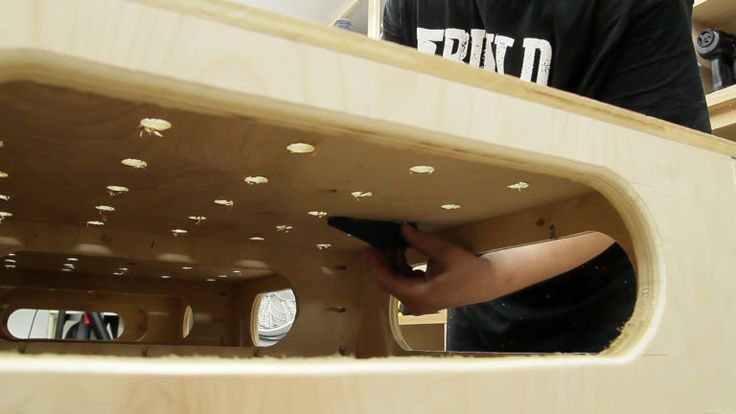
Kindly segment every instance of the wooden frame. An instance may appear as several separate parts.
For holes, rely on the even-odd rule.
[[[341,358],[237,360],[196,357],[151,359],[138,356],[94,357],[92,347],[76,347],[70,355],[24,355],[14,351],[0,355],[0,376],[4,384],[0,408],[18,411],[74,411],[80,391],[90,406],[103,406],[110,412],[268,411],[273,412],[376,412],[409,410],[427,412],[487,412],[489,405],[501,412],[687,412],[736,410],[736,367],[730,357],[736,329],[728,317],[733,301],[732,255],[736,248],[734,162],[736,144],[567,94],[422,55],[406,49],[224,3],[209,1],[40,0],[0,3],[0,77],[4,82],[29,80],[132,102],[144,102],[213,116],[244,117],[323,135],[342,136],[353,145],[367,143],[399,152],[415,152],[508,169],[519,169],[569,180],[596,190],[605,210],[612,211],[625,228],[613,225],[614,231],[627,235],[637,263],[640,291],[636,312],[619,341],[603,355],[583,355],[488,358],[407,358],[392,335],[387,298],[360,270],[347,279],[325,277],[316,270],[336,262],[304,255],[285,266],[286,256],[269,250],[262,253],[277,271],[303,268],[312,276],[290,279],[305,305],[291,334],[270,353],[281,355],[298,346],[304,356],[333,354],[345,340],[347,352],[366,359]],[[5,253],[26,245],[63,253],[72,233],[58,224],[7,222],[1,227]],[[526,222],[517,240],[508,232],[503,243],[464,231],[453,236],[473,249],[548,238],[548,229]],[[186,248],[213,263],[220,253],[237,257],[235,244],[192,239]],[[343,289],[354,312],[326,317],[323,288]],[[355,249],[333,254],[353,269],[362,269],[362,259]],[[122,245],[134,246],[135,234],[117,230]],[[571,218],[560,205],[548,209],[563,221]],[[559,226],[557,235],[576,234],[581,228]],[[81,231],[79,238],[92,240],[95,236]],[[169,355],[165,348],[146,355]],[[42,239],[27,238],[35,229]]]

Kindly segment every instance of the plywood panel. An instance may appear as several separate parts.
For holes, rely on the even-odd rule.
[[[455,157],[412,153],[370,143],[364,134],[321,134],[263,123],[253,119],[211,116],[124,101],[28,82],[18,82],[0,86],[0,121],[5,142],[0,163],[11,176],[3,181],[3,189],[13,200],[6,205],[16,211],[12,220],[83,226],[89,220],[105,220],[105,229],[123,229],[169,236],[169,240],[178,241],[170,231],[181,228],[190,232],[178,239],[207,238],[260,245],[249,237],[262,236],[267,247],[293,243],[316,250],[317,243],[329,243],[339,249],[355,249],[362,245],[327,226],[325,220],[308,215],[309,211],[323,211],[330,215],[416,221],[437,228],[485,218],[593,191],[571,181],[519,170],[465,162]],[[139,121],[145,117],[164,118],[174,125],[160,137],[141,132]],[[292,155],[285,147],[294,142],[307,142],[318,148],[314,154]],[[411,174],[409,168],[415,165],[432,165],[437,172],[426,176]],[[149,166],[139,170],[120,165],[125,158],[143,159]],[[105,190],[109,184],[129,187],[128,193],[113,197]],[[533,191],[510,191],[505,187],[519,181],[529,182]],[[249,186],[243,179],[249,176],[266,176],[269,183]],[[445,212],[439,207],[452,202],[464,206],[458,211]],[[110,205],[117,210],[101,215],[94,208],[98,205]],[[353,191],[371,192],[374,197],[357,199],[350,195]],[[234,201],[232,208],[214,204],[217,198]],[[289,232],[277,232],[277,225],[294,226]],[[199,225],[187,218],[191,216],[207,217]]]
[[[121,150],[134,150],[151,158],[151,174],[135,183],[157,194],[170,184],[179,204],[144,196],[102,230],[79,228],[83,207],[51,209],[27,203],[1,230],[4,250],[54,245],[75,250],[74,238],[96,241],[112,252],[124,250],[145,256],[133,241],[138,234],[157,235],[156,254],[165,247],[206,258],[205,263],[233,265],[233,258],[245,255],[241,236],[250,226],[272,228],[274,215],[258,219],[224,216],[184,239],[171,239],[169,220],[183,220],[195,203],[181,194],[196,176],[203,174],[202,195],[219,190],[245,191],[236,142],[253,143],[246,138],[206,139],[200,123],[176,129],[193,119],[247,135],[278,127],[286,135],[298,130],[300,139],[316,139],[320,152],[300,165],[271,173],[289,191],[288,205],[278,204],[275,216],[300,218],[325,180],[337,183],[335,195],[321,197],[330,209],[381,218],[408,216],[451,234],[452,229],[565,200],[556,191],[572,183],[586,188],[572,198],[598,191],[627,229],[637,261],[639,284],[637,310],[618,343],[604,355],[471,358],[406,358],[391,333],[388,298],[369,281],[354,241],[338,239],[335,250],[316,255],[306,234],[328,235],[319,222],[297,226],[289,237],[277,236],[278,248],[256,247],[251,252],[288,277],[306,305],[284,347],[307,343],[306,355],[324,355],[342,350],[362,356],[395,356],[387,359],[249,360],[110,358],[2,355],[3,409],[72,412],[79,407],[68,396],[80,392],[110,411],[181,412],[252,410],[279,412],[487,411],[491,400],[499,412],[726,412],[736,410],[736,364],[731,356],[736,330],[724,315],[733,314],[732,252],[736,250],[733,143],[566,94],[425,56],[409,50],[219,2],[153,0],[136,2],[113,0],[36,1],[0,3],[0,68],[7,93],[35,89],[40,92],[70,93],[77,105],[88,105],[85,114],[105,116],[91,104],[99,96],[122,103],[110,108],[167,108],[166,116],[176,120],[170,134],[148,148],[134,130],[142,114],[133,109],[112,115],[104,136],[71,123],[109,162],[99,162],[101,177],[109,178]],[[518,171],[556,177],[550,181],[552,198],[509,204],[480,177]],[[43,129],[26,141],[11,137],[25,151],[42,142],[77,158],[81,150],[69,152],[47,135],[57,124],[39,102],[33,109],[5,100],[4,109],[39,114],[45,121],[30,125],[21,119],[3,119],[12,131]],[[418,199],[402,198],[412,176],[400,176],[417,154],[442,166],[432,178],[441,182],[416,191]],[[472,201],[449,220],[428,201],[447,191]],[[274,151],[292,139],[279,133],[272,136],[257,158],[285,165],[287,154]],[[347,188],[380,181],[373,204],[344,197]],[[83,178],[80,204],[91,205],[98,178]],[[453,170],[453,164],[474,183],[462,187],[439,172]],[[468,236],[469,247],[499,245],[480,231]],[[305,163],[317,160],[354,168],[327,171]],[[320,271],[339,263],[348,265],[349,278]],[[347,303],[345,314],[325,313],[326,303]],[[156,207],[157,221],[139,222],[148,212],[139,204]],[[32,229],[46,229],[50,241],[34,239]],[[534,241],[528,222],[518,243]],[[32,168],[17,177],[43,171],[44,166],[29,161]],[[61,165],[60,157],[37,151],[53,165]],[[13,191],[38,191],[30,181]],[[176,136],[173,131],[197,131],[197,136]],[[48,192],[58,201],[63,193],[56,188]],[[30,214],[48,223],[25,222]],[[22,166],[14,157],[0,163]],[[510,240],[515,235],[507,231],[498,238]],[[52,391],[39,398],[38,388]]]

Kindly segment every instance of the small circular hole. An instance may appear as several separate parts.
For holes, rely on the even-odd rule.
[[[214,202],[215,204],[225,206],[231,207],[234,205],[234,201],[225,199],[216,199]]]
[[[516,183],[515,183],[508,186],[506,187],[509,189],[521,191],[525,189],[529,188],[529,184],[525,182],[521,181]]]
[[[251,185],[264,184],[269,182],[268,178],[263,176],[247,176],[249,177],[244,178],[244,180],[247,184]]]
[[[121,161],[121,165],[122,164],[129,167],[137,169],[143,169],[147,167],[147,162],[143,161],[144,160],[134,159],[129,158]]]
[[[352,192],[351,195],[352,196],[357,199],[366,198],[372,197],[373,196],[372,192],[356,191],[354,192]]]
[[[148,130],[161,132],[170,129],[173,125],[168,121],[163,119],[151,118],[144,118],[139,122],[139,127]]]
[[[410,172],[413,174],[432,174],[435,170],[435,168],[431,166],[421,165],[417,165],[419,166],[414,166],[410,168]]]
[[[305,143],[292,143],[286,147],[288,151],[294,154],[304,154],[311,153],[315,151],[315,146]]]

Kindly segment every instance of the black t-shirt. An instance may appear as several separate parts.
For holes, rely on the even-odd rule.
[[[384,12],[384,39],[419,49],[423,52],[442,56],[574,93],[706,132],[711,131],[704,95],[699,76],[691,34],[691,16],[693,0],[388,0]]]
[[[711,130],[691,36],[692,0],[388,0],[384,13],[384,39],[417,48],[421,51],[574,93],[706,132]],[[540,352],[599,352],[617,337],[633,311],[636,295],[636,281],[631,264],[620,246],[614,245],[602,254],[579,268],[494,301],[450,309],[448,313],[448,349],[462,351]]]

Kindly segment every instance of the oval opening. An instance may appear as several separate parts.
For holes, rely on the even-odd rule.
[[[193,310],[191,306],[187,305],[184,310],[183,316],[182,329],[182,338],[188,337],[193,327],[194,323],[194,314]]]
[[[7,323],[8,332],[16,339],[27,340],[39,340],[43,339],[56,340],[95,341],[111,341],[120,337],[124,330],[124,321],[116,312],[96,312],[73,310],[57,310],[24,308],[15,310],[9,317]]]
[[[292,289],[281,290],[265,292],[257,295],[254,301],[251,323],[252,329],[251,331],[253,343],[259,347],[267,347],[272,346],[280,341],[287,335],[291,328],[295,319],[297,311],[297,305],[296,298]]]
[[[633,262],[621,246],[602,233],[589,232],[564,238],[499,249],[478,254],[488,257],[492,264],[494,254],[507,254],[513,249],[549,246],[567,239],[599,235],[611,240],[590,258],[586,258],[566,270],[491,300],[441,310],[431,314],[412,315],[410,309],[395,298],[391,302],[390,311],[398,328],[395,332],[399,342],[406,350],[485,353],[597,353],[605,351],[617,341],[633,313],[637,296],[637,281]],[[426,263],[416,263],[413,270],[427,271]]]

